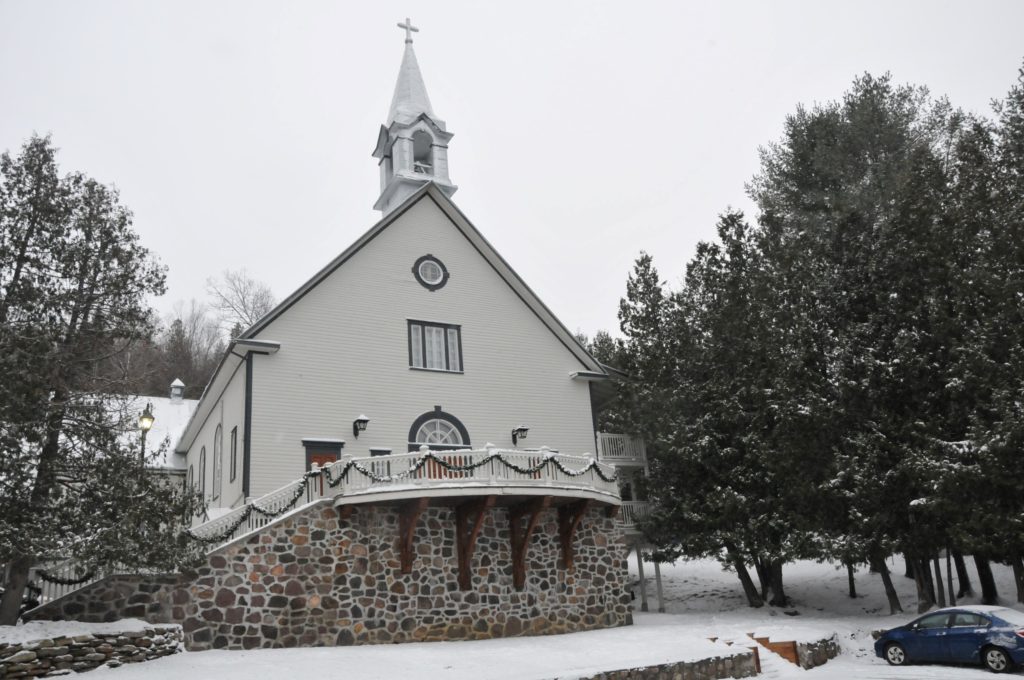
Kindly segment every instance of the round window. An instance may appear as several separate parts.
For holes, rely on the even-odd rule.
[[[440,260],[433,256],[428,254],[419,258],[415,263],[412,270],[417,281],[427,289],[433,291],[443,287],[446,283],[449,277],[448,271]]]

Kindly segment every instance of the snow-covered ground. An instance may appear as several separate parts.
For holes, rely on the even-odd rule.
[[[816,669],[807,672],[762,649],[763,678],[816,680],[955,680],[992,677],[987,671],[974,667],[916,666],[893,668],[874,656],[870,631],[902,624],[917,615],[913,582],[901,576],[903,564],[893,565],[894,575],[907,615],[890,617],[879,577],[861,569],[856,576],[859,598],[847,598],[845,571],[826,564],[802,563],[786,566],[787,590],[793,604],[784,611],[800,613],[794,617],[777,608],[748,609],[735,576],[709,561],[676,563],[663,568],[667,613],[637,613],[634,627],[556,636],[465,642],[405,644],[387,646],[185,653],[135,666],[98,670],[89,675],[96,680],[168,680],[180,678],[232,680],[290,677],[355,680],[369,679],[532,680],[581,677],[608,670],[723,654],[724,645],[706,640],[710,636],[743,639],[747,633],[768,634],[774,639],[812,640],[836,634],[843,649],[841,656]],[[1012,602],[1014,593],[1010,569],[994,565],[997,583],[1006,602]],[[647,565],[651,609],[657,608],[651,565]]]

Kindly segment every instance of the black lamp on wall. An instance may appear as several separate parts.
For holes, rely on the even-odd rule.
[[[353,434],[355,438],[358,438],[360,432],[366,430],[369,422],[369,418],[362,414],[353,421]]]
[[[528,432],[528,428],[524,425],[520,425],[512,430],[511,435],[514,447],[518,442],[518,441],[527,437]]]

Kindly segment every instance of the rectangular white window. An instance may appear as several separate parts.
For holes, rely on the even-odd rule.
[[[461,341],[461,330],[459,326],[415,321],[409,321],[409,347],[410,367],[455,372],[462,372]]]
[[[422,326],[418,324],[410,324],[410,329],[411,365],[415,367],[424,367],[423,357],[422,336]]]
[[[459,338],[459,333],[458,329],[452,328],[447,328],[447,340],[448,362],[449,370],[456,371],[461,371],[460,351]]]

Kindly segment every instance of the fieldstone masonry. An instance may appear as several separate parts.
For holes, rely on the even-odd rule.
[[[113,633],[87,634],[57,637],[21,643],[0,643],[0,678],[7,679],[30,677],[40,677],[87,671],[103,665],[112,667],[155,659],[180,651],[182,634],[180,626],[163,626]]]
[[[398,506],[361,506],[346,520],[325,503],[294,514],[212,553],[193,578],[109,578],[34,612],[33,618],[104,620],[143,615],[151,622],[181,622],[188,649],[323,646],[434,640],[460,640],[571,632],[631,624],[626,578],[625,546],[621,530],[602,508],[589,508],[574,539],[575,568],[562,569],[557,509],[544,510],[529,547],[525,588],[518,592],[513,585],[508,508],[498,507],[487,510],[473,556],[471,589],[459,590],[454,507],[429,507],[420,517],[415,528],[413,572],[401,574]]]
[[[719,680],[727,678],[745,678],[758,676],[758,672],[753,653],[747,652],[725,657],[719,657],[689,662],[673,662],[650,666],[608,671],[576,680]]]

